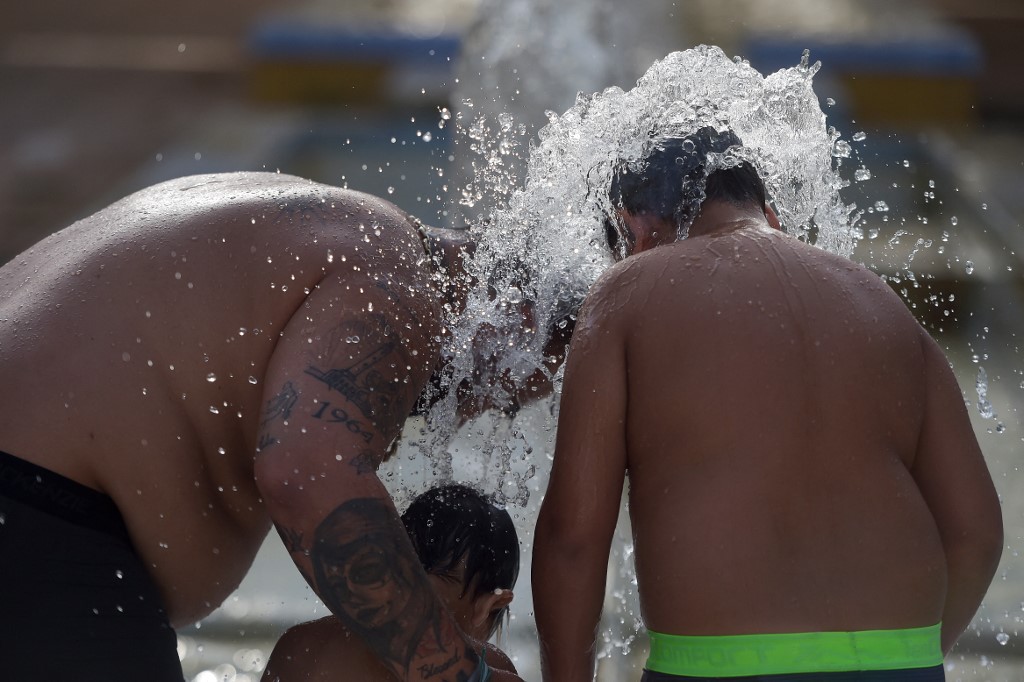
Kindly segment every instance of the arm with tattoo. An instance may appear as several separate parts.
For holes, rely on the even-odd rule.
[[[431,371],[435,353],[436,324],[423,324],[432,317],[424,302],[413,300],[397,305],[393,288],[377,283],[361,286],[337,284],[336,291],[323,283],[310,298],[319,302],[302,310],[280,339],[268,375],[268,390],[261,422],[256,474],[265,503],[298,568],[327,606],[353,632],[359,635],[401,679],[447,682],[466,682],[477,666],[478,657],[432,589],[389,496],[375,472],[397,435]],[[317,324],[329,317],[330,325]]]

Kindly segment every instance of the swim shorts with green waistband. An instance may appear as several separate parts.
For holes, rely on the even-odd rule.
[[[649,631],[651,649],[646,668],[657,673],[687,677],[722,678],[801,673],[820,673],[854,671],[906,670],[941,666],[943,662],[940,639],[940,625],[912,629],[718,636],[676,636]]]

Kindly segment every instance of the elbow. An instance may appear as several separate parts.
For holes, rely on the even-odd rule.
[[[967,536],[974,545],[979,556],[984,557],[994,573],[1001,558],[1004,545],[1004,529],[1001,508],[997,500],[994,500],[989,512]]]
[[[994,573],[1002,556],[1005,541],[1003,523],[1001,515],[996,515],[995,520],[991,527],[983,539],[984,546],[984,550]]]
[[[602,561],[607,560],[608,542],[603,542],[602,533],[596,533],[593,528],[573,515],[564,514],[559,511],[542,507],[536,524],[534,541],[535,557],[539,555],[552,558],[557,558],[567,563],[573,563],[595,559]]]
[[[961,530],[949,540],[945,542],[947,555],[952,560],[968,565],[973,565],[979,574],[994,575],[1002,555],[1004,544],[1004,533],[1001,515],[988,515],[970,528]]]
[[[309,481],[309,475],[304,476],[301,468],[286,454],[261,453],[257,456],[253,472],[254,480],[264,503],[273,517],[277,517],[277,512],[300,507],[305,496],[304,487],[304,480]]]

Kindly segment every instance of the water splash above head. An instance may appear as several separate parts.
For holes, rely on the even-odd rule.
[[[703,128],[733,132],[742,143],[706,157],[705,175],[746,162],[756,169],[787,232],[838,254],[849,255],[854,247],[854,207],[843,203],[838,192],[845,184],[836,167],[839,134],[829,129],[811,84],[820,65],[810,63],[807,53],[798,65],[764,77],[743,60],[728,58],[718,47],[702,46],[670,55],[652,65],[631,90],[612,87],[590,96],[579,95],[574,105],[561,115],[548,112],[549,121],[530,148],[525,180],[507,195],[508,177],[501,178],[501,204],[472,229],[477,248],[467,267],[475,282],[464,312],[452,321],[447,354],[455,364],[450,386],[470,386],[482,403],[515,410],[530,376],[557,385],[548,343],[552,332],[572,323],[572,316],[599,275],[615,261],[605,231],[605,219],[615,211],[609,192],[615,172],[625,165],[640,168],[650,150],[670,138],[684,138]],[[431,421],[441,425],[456,409],[453,395],[435,408]],[[474,183],[474,192],[486,194],[495,183],[492,167]]]

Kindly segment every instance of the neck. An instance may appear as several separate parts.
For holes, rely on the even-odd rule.
[[[768,228],[772,227],[769,220],[763,211],[759,211],[756,207],[738,207],[725,201],[715,201],[701,206],[701,211],[690,227],[687,237],[711,236],[724,234],[751,227]]]

